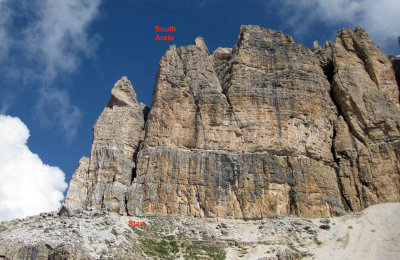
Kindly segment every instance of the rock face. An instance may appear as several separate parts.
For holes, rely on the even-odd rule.
[[[393,68],[395,72],[397,82],[400,87],[400,56],[394,57],[396,56],[390,56],[391,61],[393,66]],[[400,100],[400,95],[399,98]],[[400,45],[399,46],[400,48]]]
[[[177,48],[172,45],[161,60],[154,90],[152,106],[147,118],[147,109],[138,103],[130,82],[124,77],[113,87],[111,100],[94,126],[94,138],[90,160],[83,158],[72,179],[65,205],[81,208],[100,208],[126,215],[183,215],[205,217],[222,217],[254,219],[284,215],[295,215],[316,217],[340,215],[347,210],[358,211],[372,204],[400,200],[400,128],[399,91],[392,62],[369,38],[362,28],[340,30],[335,42],[325,44],[322,48],[315,43],[312,51],[296,42],[288,35],[254,26],[241,26],[238,43],[233,49],[219,48],[211,55],[202,38],[197,38],[194,45]]]
[[[86,202],[88,191],[88,175],[90,159],[86,157],[81,157],[78,167],[71,179],[68,190],[67,195],[64,201],[64,204],[68,205],[74,208],[83,208],[86,206]]]
[[[352,210],[360,210],[374,203],[400,200],[400,177],[399,172],[400,136],[399,92],[391,62],[388,58],[369,38],[366,32],[358,27],[353,31],[347,29],[340,31],[334,44],[330,47],[332,51],[331,61],[334,67],[332,82],[332,96],[338,107],[339,115],[336,126],[336,133],[333,149],[338,165],[338,178],[345,201],[345,205]]]
[[[124,77],[117,82],[111,92],[111,98],[109,102],[98,119],[93,129],[94,133],[94,137],[90,159],[82,158],[79,166],[77,170],[74,174],[64,204],[75,207],[88,207],[101,208],[121,214],[125,214],[126,198],[125,196],[127,189],[131,184],[135,174],[136,163],[136,155],[139,144],[143,141],[143,133],[145,118],[148,109],[144,105],[137,102],[136,95],[129,80]]]

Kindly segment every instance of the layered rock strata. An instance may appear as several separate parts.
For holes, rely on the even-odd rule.
[[[379,202],[400,201],[400,130],[399,91],[391,61],[369,38],[362,28],[340,30],[335,42],[320,47],[315,43],[313,50],[294,42],[290,36],[255,26],[242,26],[237,44],[233,49],[219,48],[211,55],[202,38],[197,38],[194,45],[177,48],[172,45],[161,60],[156,80],[151,109],[147,117],[145,107],[137,102],[136,95],[129,81],[124,77],[113,87],[111,100],[94,126],[94,138],[90,160],[82,159],[79,167],[72,179],[65,204],[76,207],[94,207],[129,215],[164,214],[206,217],[226,217],[252,219],[291,214],[316,217],[342,214],[347,210],[357,211]]]

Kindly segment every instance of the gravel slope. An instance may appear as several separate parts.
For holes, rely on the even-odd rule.
[[[259,220],[205,219],[164,216],[160,217],[136,217],[120,216],[114,213],[94,211],[67,211],[44,213],[40,215],[0,223],[0,255],[12,259],[180,259],[313,259],[400,259],[400,203],[388,203],[374,205],[359,213],[352,213],[338,218],[311,218],[287,217]],[[147,223],[145,227],[128,227],[129,220]]]

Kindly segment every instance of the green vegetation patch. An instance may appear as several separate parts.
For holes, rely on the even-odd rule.
[[[178,257],[179,249],[178,245],[176,241],[170,241],[166,239],[159,240],[147,238],[141,238],[143,239],[139,239],[141,249],[146,255],[154,257],[157,259],[175,259]]]
[[[157,239],[141,238],[139,240],[141,248],[146,255],[152,257],[156,259],[177,259],[181,255],[186,259],[213,259],[220,260],[225,259],[225,251],[223,248],[207,243],[200,243],[193,241],[187,240],[189,241],[172,240],[167,238],[159,240]]]
[[[176,259],[181,257],[192,260],[201,259],[225,259],[226,253],[223,246],[215,244],[215,240],[213,238],[203,235],[199,238],[198,236],[190,236],[193,234],[188,234],[180,231],[172,232],[175,230],[174,219],[166,218],[153,218],[146,227],[141,228],[133,227],[131,228],[137,236],[139,243],[139,245],[144,254],[155,259]]]
[[[7,230],[7,227],[2,225],[0,225],[0,232]]]
[[[313,239],[314,243],[318,245],[319,246],[323,244],[319,239],[318,241],[318,237],[314,236]]]
[[[209,259],[222,260],[226,258],[226,255],[225,250],[219,247],[207,244],[201,244],[203,245],[198,244],[194,244],[185,247],[186,255],[185,253],[185,258],[188,259]]]

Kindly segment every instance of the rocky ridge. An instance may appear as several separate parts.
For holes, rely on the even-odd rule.
[[[254,219],[290,215],[314,217],[328,217],[343,214],[347,211],[359,211],[375,203],[400,201],[400,127],[399,92],[396,77],[398,71],[396,60],[391,61],[361,28],[340,30],[334,43],[329,42],[320,47],[316,42],[312,51],[296,42],[288,35],[255,26],[241,26],[238,42],[233,49],[219,48],[211,55],[202,38],[196,38],[195,44],[178,48],[172,45],[160,61],[150,110],[138,102],[131,83],[124,76],[113,88],[110,101],[94,126],[94,139],[90,159],[83,158],[72,180],[64,204],[71,207],[103,209],[123,215],[170,215]]]

